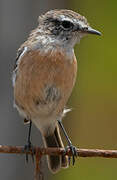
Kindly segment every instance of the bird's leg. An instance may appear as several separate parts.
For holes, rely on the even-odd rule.
[[[33,154],[34,156],[34,151],[31,141],[31,132],[32,122],[30,119],[29,127],[28,136],[27,143],[24,147],[24,150],[27,152],[29,152],[31,149],[32,153],[32,159],[34,163],[34,158]],[[28,162],[28,155],[26,152],[26,162]]]
[[[64,134],[64,136],[65,136],[68,143],[68,145],[65,151],[67,151],[70,147],[70,149],[72,153],[72,163],[74,166],[75,162],[75,157],[79,156],[78,155],[76,147],[72,145],[72,143],[69,137],[68,136],[66,131],[61,121],[62,120],[58,120],[58,122]],[[69,155],[69,165],[70,163],[71,158]]]

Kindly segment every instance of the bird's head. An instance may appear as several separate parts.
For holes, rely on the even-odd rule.
[[[89,34],[101,35],[102,34],[98,31],[90,27],[88,23],[86,18],[75,12],[70,10],[51,10],[44,14],[39,17],[39,25],[38,27],[42,33],[50,36],[57,41],[63,45],[65,45],[65,46],[70,44],[73,48],[75,44],[80,41],[81,38],[86,35]]]

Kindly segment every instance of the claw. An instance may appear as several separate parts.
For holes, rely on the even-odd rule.
[[[69,148],[72,154],[72,162],[73,166],[75,163],[75,159],[78,155],[76,147],[73,146],[70,139],[69,138],[63,125],[61,121],[62,120],[58,120],[58,122],[63,131],[64,134],[67,140],[68,144],[68,145],[65,150],[65,155]],[[69,163],[70,166],[71,157],[68,157]]]
[[[28,152],[31,151],[32,151],[31,158],[32,156],[32,160],[34,163],[34,152],[35,154],[33,146],[30,141],[28,144],[24,146],[24,151],[26,151],[26,161],[28,164]]]
[[[76,147],[71,144],[71,145],[66,147],[65,152],[65,154],[68,150],[69,148],[72,154],[72,165],[76,164],[75,163],[75,158],[77,158],[78,154]],[[70,166],[71,159],[70,155],[68,158],[69,164]]]

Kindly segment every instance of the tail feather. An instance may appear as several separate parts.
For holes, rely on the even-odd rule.
[[[60,157],[61,156],[54,156],[50,155],[52,156],[48,156],[48,165],[50,170],[52,170],[52,172],[56,172],[60,167],[61,162]],[[50,135],[46,137],[45,138],[46,143],[47,147],[58,147],[58,142],[57,144],[56,138],[54,134],[53,134],[51,135]]]
[[[55,129],[54,133],[57,141],[60,148],[64,148],[64,145],[61,138],[59,130],[59,129],[58,125]],[[68,160],[67,156],[62,155],[61,158],[61,167],[63,168],[67,168],[68,166]]]
[[[46,157],[48,158],[48,165],[49,169],[53,172],[51,173],[55,173],[59,171],[61,167],[65,168],[68,167],[68,158],[65,156],[57,156],[59,155],[55,156],[51,155]],[[59,127],[58,126],[54,129],[56,130],[53,132],[54,133],[47,136],[42,137],[44,138],[44,143],[46,147],[64,147],[59,131]]]

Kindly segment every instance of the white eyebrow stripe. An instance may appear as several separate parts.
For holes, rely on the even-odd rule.
[[[63,15],[60,15],[60,17],[62,20],[62,21],[66,20],[64,21],[69,21],[73,23],[76,23],[82,26],[83,27],[87,26],[86,25],[85,22],[81,21],[80,19],[79,21],[76,19],[72,19]]]
[[[70,18],[63,15],[60,15],[60,17],[63,21],[66,20],[64,21],[69,21],[73,23],[73,22]],[[74,20],[75,20],[75,19],[74,18]]]

